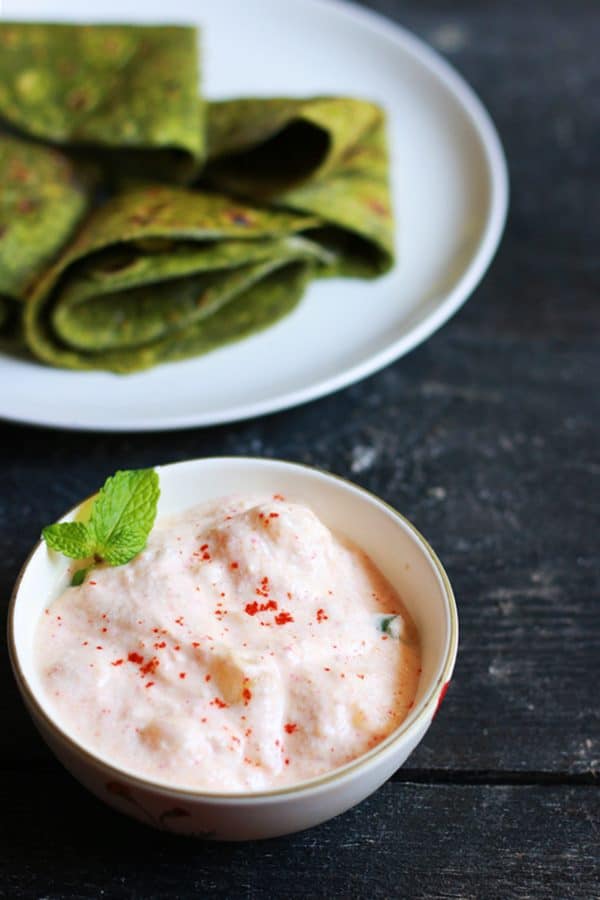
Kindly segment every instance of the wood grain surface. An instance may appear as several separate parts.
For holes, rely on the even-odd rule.
[[[359,807],[319,827],[294,836],[249,844],[205,843],[161,833],[123,818],[83,791],[68,775],[58,770],[51,779],[46,772],[35,772],[25,797],[6,773],[0,782],[10,826],[5,846],[10,862],[2,882],[7,896],[47,896],[133,898],[240,897],[256,900],[279,898],[404,898],[455,897],[466,898],[595,897],[598,885],[598,839],[597,796],[588,788],[572,786],[499,786],[419,785],[390,782]]]

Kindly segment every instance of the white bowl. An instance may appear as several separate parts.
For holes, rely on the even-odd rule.
[[[225,840],[244,840],[278,836],[316,825],[354,806],[378,788],[405,761],[429,728],[452,674],[457,650],[458,620],[452,589],[442,566],[428,543],[404,517],[373,495],[338,477],[304,466],[281,461],[249,458],[208,458],[159,467],[161,490],[158,516],[179,512],[197,503],[228,494],[254,492],[280,493],[308,504],[327,526],[351,539],[367,553],[400,594],[419,631],[421,641],[422,671],[413,709],[398,729],[372,750],[348,764],[319,777],[284,788],[245,794],[216,794],[149,780],[98,755],[93,748],[72,737],[54,718],[44,696],[33,653],[34,629],[47,604],[66,586],[69,561],[38,543],[22,570],[14,589],[9,616],[9,651],[18,686],[36,726],[55,754],[72,774],[102,800],[142,821],[175,832]],[[73,518],[74,509],[65,518]]]

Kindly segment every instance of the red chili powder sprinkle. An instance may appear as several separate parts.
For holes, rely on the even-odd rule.
[[[166,647],[166,642],[164,641],[160,641],[162,642],[158,642],[153,645],[155,649],[162,649]]]
[[[173,651],[180,651],[180,645],[175,645],[173,649],[175,650]]]
[[[325,612],[323,608],[319,608],[317,611],[317,622],[322,623],[324,620],[328,620],[328,616]]]
[[[145,688],[149,688],[155,684],[155,682],[151,681],[150,681],[145,684]]]
[[[276,616],[275,617],[275,623],[278,625],[282,625],[293,622],[294,620],[290,613],[283,611]]]
[[[278,609],[278,605],[276,601],[270,600],[265,603],[259,603],[255,601],[246,605],[245,612],[249,615],[254,616],[259,612],[274,611]]]
[[[207,722],[207,718],[206,717],[202,717],[200,721],[203,723],[206,723]]]
[[[284,729],[286,733],[290,734],[294,733],[297,729],[297,725],[298,724],[289,722],[284,725]]]
[[[200,643],[198,642],[192,642],[192,646],[195,648],[196,648],[200,646]],[[177,649],[179,649],[178,647]]]
[[[180,672],[179,674],[179,678],[181,679],[185,679],[186,677],[186,673],[184,672]]]
[[[119,666],[123,664],[124,660],[121,658],[119,658],[111,663],[112,666]]]
[[[365,676],[364,674],[357,674],[357,678],[364,680]]]
[[[290,764],[290,759],[288,758],[287,757],[284,761],[284,762],[286,766]]]
[[[275,500],[282,501],[285,499],[283,495],[279,493],[277,493],[273,495],[273,499]]]
[[[205,681],[208,682],[210,681],[212,677],[211,674],[206,674],[205,677]]]
[[[82,641],[82,646],[88,646],[89,641],[84,641],[83,643]]]
[[[270,518],[275,518],[279,517],[279,514],[275,512],[272,512],[269,514]]]
[[[208,550],[208,544],[205,543],[200,547],[200,551],[203,552],[207,550]]]
[[[210,554],[206,552],[204,552],[202,556],[202,559],[205,560],[210,560],[211,558]]]
[[[245,737],[249,737],[252,733],[252,728],[248,727],[250,728],[247,728],[244,734]]]
[[[99,645],[97,646],[96,647],[97,650],[101,650],[104,648],[100,645]]]
[[[236,570],[234,569],[238,569],[239,565],[237,562],[233,562],[230,564],[230,568]]]
[[[156,627],[152,629],[152,632],[156,634],[159,634],[160,629],[157,627]]]
[[[129,653],[128,657],[128,661],[132,662],[132,663],[141,665],[144,660],[143,656],[134,651],[134,652]]]
[[[332,670],[328,667],[324,667],[324,671],[328,672]]]
[[[94,586],[96,585],[96,581],[92,580],[91,580],[87,583],[90,585]],[[102,617],[105,618],[105,616]]]
[[[248,706],[249,703],[252,698],[252,693],[248,688],[244,688],[242,695],[244,699],[244,706]]]
[[[153,657],[144,665],[140,669],[141,674],[144,675],[154,674],[160,663],[157,657]]]
[[[215,706],[222,709],[228,707],[228,704],[224,702],[224,701],[217,697],[213,699],[210,703],[210,705]]]
[[[183,616],[179,616],[176,620],[175,618],[175,623],[181,626],[183,626],[184,623]]]
[[[101,630],[102,633],[107,633],[107,630],[109,630],[105,627],[104,626]]]

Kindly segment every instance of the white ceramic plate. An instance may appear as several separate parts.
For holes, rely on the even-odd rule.
[[[98,0],[89,8],[76,0],[4,0],[5,18],[59,20],[176,21],[196,23],[203,29],[205,93],[212,98],[242,95],[343,93],[373,98],[387,109],[390,125],[394,198],[398,223],[398,266],[376,282],[345,279],[313,284],[296,312],[268,331],[195,360],[164,365],[145,373],[127,376],[57,370],[0,355],[0,416],[14,420],[68,428],[98,430],[159,430],[233,421],[293,406],[346,386],[370,374],[411,350],[439,327],[461,306],[483,276],[499,241],[506,214],[508,189],[505,161],[495,129],[477,98],[452,68],[424,44],[399,27],[368,11],[330,0],[174,0]]]

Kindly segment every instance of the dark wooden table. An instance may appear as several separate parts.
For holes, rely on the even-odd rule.
[[[142,466],[211,454],[251,454],[305,461],[353,478],[404,511],[430,538],[448,569],[458,599],[462,632],[456,675],[442,711],[417,752],[375,796],[339,819],[294,837],[246,845],[203,844],[158,833],[107,810],[74,782],[46,750],[23,709],[3,653],[0,758],[2,817],[1,895],[8,898],[111,897],[343,898],[364,897],[559,898],[600,896],[600,693],[599,514],[598,499],[600,392],[598,369],[600,190],[600,6],[595,2],[378,1],[371,4],[438,46],[476,88],[497,123],[508,156],[512,185],[512,206],[504,241],[490,272],[466,307],[423,347],[363,383],[305,407],[233,426],[168,434],[93,436],[0,424],[0,587],[7,602],[16,574],[41,527],[100,484],[114,468]]]

